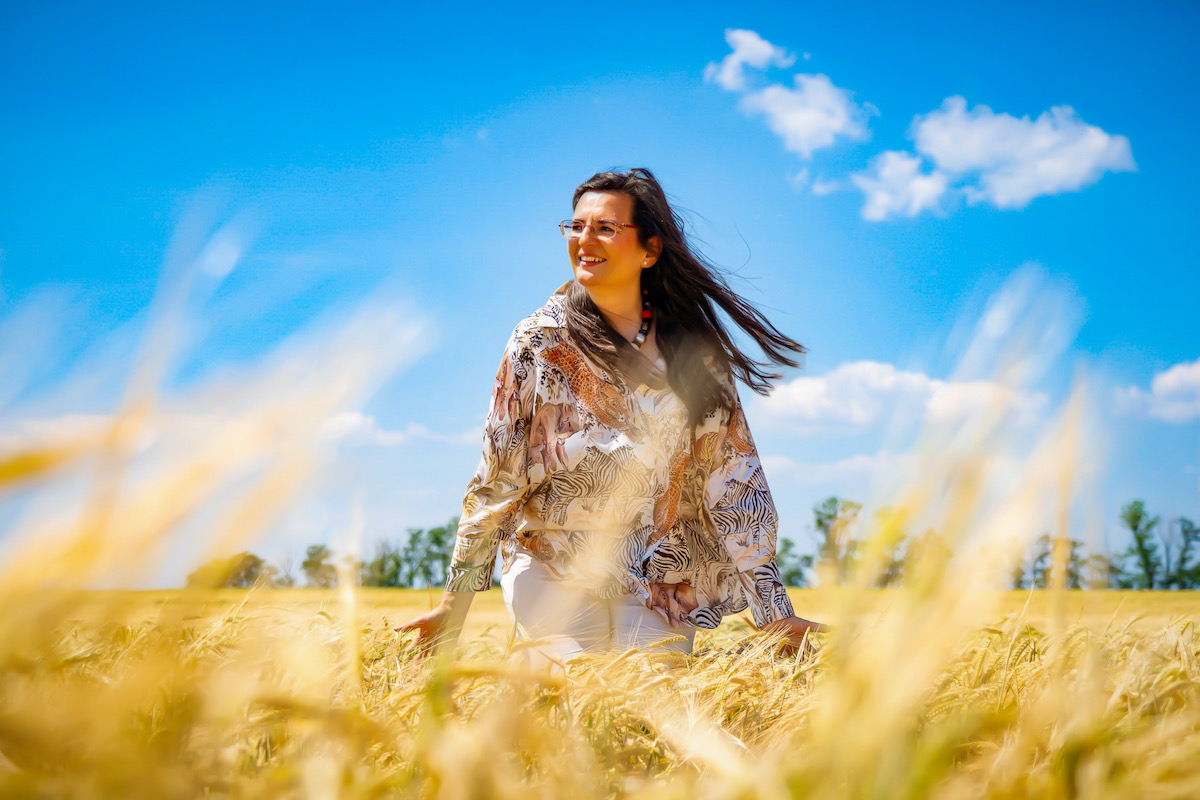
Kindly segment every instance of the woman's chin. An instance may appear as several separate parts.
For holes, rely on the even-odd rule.
[[[599,285],[602,281],[602,276],[588,270],[582,269],[576,269],[574,272],[576,282],[585,287],[591,287]]]

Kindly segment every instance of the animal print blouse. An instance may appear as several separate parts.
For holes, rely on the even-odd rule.
[[[777,515],[739,400],[733,411],[710,412],[694,430],[688,426],[686,407],[665,381],[663,361],[658,363],[659,388],[629,386],[586,359],[572,343],[565,328],[564,286],[538,311],[515,327],[498,372],[485,429],[483,453],[476,473],[468,485],[446,588],[452,592],[489,589],[498,547],[503,543],[505,571],[519,545],[563,579],[579,583],[597,597],[616,597],[629,591],[651,608],[667,604],[653,584],[681,584],[675,593],[684,621],[703,628],[716,628],[723,615],[750,608],[758,626],[793,614],[775,559]]]

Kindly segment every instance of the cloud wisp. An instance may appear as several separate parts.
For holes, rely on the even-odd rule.
[[[407,445],[418,439],[461,445],[477,446],[482,437],[482,428],[473,428],[457,433],[449,434],[437,433],[417,423],[411,423],[402,429],[391,429],[383,427],[374,416],[358,411],[345,411],[331,417],[324,422],[322,435],[329,442],[352,447],[395,447]]]
[[[709,63],[704,72],[705,79],[728,91],[742,94],[740,108],[749,116],[762,116],[767,126],[783,142],[785,149],[808,161],[816,150],[832,147],[840,139],[865,139],[869,133],[865,121],[869,111],[854,102],[849,91],[835,85],[825,74],[796,74],[790,86],[776,82],[755,90],[750,87],[746,67],[762,70],[772,67],[788,67],[794,63],[795,57],[761,37],[755,31],[732,29],[726,31],[726,40],[732,51],[719,62]]]
[[[874,159],[869,170],[851,176],[852,183],[862,191],[867,199],[861,213],[865,219],[876,221],[899,215],[912,217],[924,210],[937,209],[940,200],[947,191],[950,177],[941,171],[923,172],[920,159],[907,153],[899,151],[886,151]]]
[[[941,170],[968,180],[963,189],[969,202],[986,202],[1000,209],[1021,209],[1037,197],[1079,190],[1098,181],[1106,172],[1133,171],[1135,167],[1128,139],[1085,123],[1070,106],[1056,106],[1033,119],[994,112],[985,104],[969,109],[963,96],[948,97],[939,109],[914,119],[912,133],[917,150]]]
[[[1148,392],[1139,387],[1129,386],[1117,390],[1115,400],[1118,411],[1133,415],[1142,415],[1168,423],[1179,424],[1200,420],[1200,357],[1194,361],[1179,363],[1164,371],[1155,373]]]
[[[719,62],[710,63],[705,69],[704,77],[727,91],[745,91],[747,82],[745,69],[748,66],[762,71],[770,66],[789,67],[795,62],[795,56],[772,44],[753,31],[734,29],[729,29],[724,36],[732,51]]]
[[[999,402],[1016,407],[1024,414],[1034,415],[1047,401],[1042,394],[1016,395],[1010,388],[984,380],[947,380],[932,378],[920,372],[901,370],[890,364],[872,361],[844,363],[822,377],[802,377],[777,385],[768,397],[754,400],[758,417],[769,425],[864,428],[889,419],[898,412],[908,411],[921,418],[933,420],[953,419],[987,403]]]
[[[1034,119],[996,112],[981,103],[970,109],[964,96],[947,97],[938,109],[914,116],[909,132],[915,151],[887,150],[873,157],[866,169],[850,174],[848,181],[812,181],[813,194],[824,195],[841,188],[857,188],[866,198],[860,214],[867,220],[876,221],[943,211],[952,199],[1004,210],[1021,210],[1038,197],[1080,191],[1109,173],[1136,171],[1129,140],[1085,122],[1069,105],[1054,106]],[[750,30],[730,29],[725,38],[732,51],[720,61],[707,64],[703,77],[725,90],[741,94],[740,107],[748,116],[759,116],[790,152],[809,162],[816,151],[834,146],[840,139],[866,139],[869,134],[866,118],[877,111],[872,105],[856,105],[849,90],[838,86],[825,74],[796,74],[791,86],[775,82],[758,89],[751,87],[747,70],[792,66],[796,57]],[[811,183],[806,167],[790,180],[798,189]]]

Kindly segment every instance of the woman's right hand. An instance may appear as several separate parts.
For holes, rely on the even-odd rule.
[[[453,646],[459,636],[465,617],[473,596],[472,592],[445,592],[440,604],[431,610],[394,629],[401,633],[415,632],[416,636],[412,643],[422,655],[448,645]]]

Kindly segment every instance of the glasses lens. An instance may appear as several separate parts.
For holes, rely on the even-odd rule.
[[[590,227],[593,235],[601,240],[612,240],[622,229],[619,223],[603,220],[587,225],[579,221],[571,220],[565,220],[559,223],[560,230],[565,237],[573,239],[581,237],[586,229]]]

